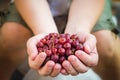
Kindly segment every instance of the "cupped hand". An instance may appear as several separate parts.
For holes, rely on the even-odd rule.
[[[38,52],[37,47],[36,46],[38,42],[39,42],[41,38],[42,38],[47,34],[39,34],[31,38],[27,41],[27,46],[28,58],[30,67],[38,71],[40,75],[46,76],[50,76],[54,77],[58,75],[60,73],[61,69],[61,65],[56,63],[55,65],[55,62],[51,61],[52,60],[48,61],[43,67],[42,65],[44,62],[47,56],[46,53],[43,52],[39,53]]]
[[[75,53],[75,55],[72,55],[68,57],[68,60],[64,61],[62,65],[62,66],[65,68],[61,70],[61,73],[65,75],[71,74],[72,75],[76,75],[80,73],[84,73],[88,71],[89,69],[90,68],[97,65],[98,61],[98,53],[96,47],[96,39],[92,34],[88,33],[80,32],[82,33],[79,33],[77,34],[81,43],[83,43],[84,50],[83,51],[81,50],[77,50]]]

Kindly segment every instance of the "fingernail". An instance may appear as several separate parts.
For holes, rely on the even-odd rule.
[[[72,58],[71,61],[74,62],[77,60],[74,58]]]
[[[45,58],[46,56],[46,54],[44,53],[39,53],[43,55],[40,55],[41,58]]]
[[[75,54],[79,59],[79,57],[84,55],[85,52],[83,51],[79,51]]]

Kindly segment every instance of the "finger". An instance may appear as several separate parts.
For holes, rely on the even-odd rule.
[[[84,73],[88,71],[89,68],[82,63],[76,56],[72,55],[68,57],[68,61],[70,62],[76,71],[80,73]]]
[[[38,71],[40,75],[45,76],[46,76],[50,75],[53,70],[53,69],[55,65],[56,64],[52,61],[48,61],[45,65],[46,66],[44,66]]]
[[[86,36],[85,43],[83,44],[85,52],[90,53],[92,50],[93,52],[93,50],[96,46],[96,40],[95,36],[91,35],[90,34],[87,38]]]
[[[28,54],[31,58],[32,59],[33,59],[37,56],[38,52],[37,48],[36,47],[37,44],[43,36],[44,35],[38,34],[40,35],[37,35],[31,38],[27,41],[27,50]]]
[[[63,62],[62,65],[67,72],[72,75],[77,75],[78,73],[72,66],[69,61],[68,62],[67,60]]]
[[[90,67],[97,65],[98,61],[98,56],[97,52],[92,52],[89,54],[88,54],[83,51],[79,50],[75,52],[75,54],[78,58],[79,59],[85,64]]]
[[[62,69],[61,72],[63,75],[68,75],[69,73],[64,69]]]
[[[44,52],[41,53],[36,57],[34,61],[29,57],[29,64],[31,68],[35,69],[39,69],[40,67],[43,63],[46,58],[46,53],[42,53]]]
[[[80,42],[84,43],[86,39],[87,36],[88,38],[89,34],[84,32],[85,33],[81,32],[79,33],[77,33],[77,34],[79,38]]]
[[[83,43],[83,44],[85,51],[85,52],[90,53],[96,46],[96,37],[93,35],[88,33],[84,33],[82,32],[77,34],[81,43]]]
[[[31,39],[29,39],[27,43],[27,49],[28,55],[29,55],[31,59],[33,59],[37,56],[38,52],[36,46],[36,41]]]
[[[58,75],[60,73],[61,69],[61,65],[56,63],[53,69],[53,72],[49,75],[53,77],[54,77]]]

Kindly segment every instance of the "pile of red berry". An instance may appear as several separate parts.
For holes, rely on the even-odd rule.
[[[56,63],[60,63],[61,65],[63,61],[66,60],[67,60],[68,56],[73,55],[74,55],[75,51],[78,50],[83,50],[83,46],[81,42],[79,40],[78,36],[74,34],[72,35],[71,35],[67,33],[65,34],[51,33],[45,36],[45,37],[41,39],[37,45],[37,48],[39,53],[41,52],[45,52],[47,55],[47,59],[46,57],[45,63],[49,60],[51,60],[55,62]]]

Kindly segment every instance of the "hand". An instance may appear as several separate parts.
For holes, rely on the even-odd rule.
[[[68,57],[68,60],[64,61],[62,65],[62,66],[65,68],[61,70],[61,73],[65,75],[69,74],[74,75],[78,75],[76,74],[87,72],[90,67],[97,65],[98,61],[98,55],[96,47],[96,39],[92,34],[86,33],[80,32],[82,33],[77,34],[80,40],[83,44],[84,48],[84,51],[79,50],[75,52],[75,55],[72,55]]]
[[[60,73],[61,69],[61,65],[56,63],[56,64],[52,61],[48,61],[43,67],[42,65],[43,63],[46,58],[46,53],[43,52],[39,53],[38,52],[36,46],[36,45],[39,41],[39,40],[45,36],[46,35],[40,34],[38,35],[37,35],[31,38],[27,41],[27,48],[29,63],[30,67],[38,71],[40,75],[46,76],[50,76],[54,77],[58,75]]]

